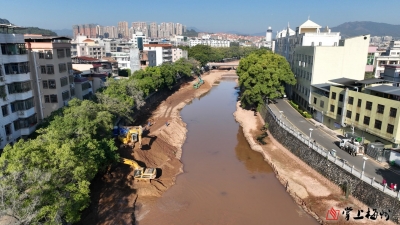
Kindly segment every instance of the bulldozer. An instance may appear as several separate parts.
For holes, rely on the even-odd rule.
[[[204,82],[204,80],[202,80],[200,74],[198,77],[199,81],[193,85],[194,89],[198,89]]]
[[[134,169],[134,173],[133,177],[135,181],[149,181],[152,179],[156,178],[156,168],[146,168],[140,167],[138,163],[136,161],[124,158],[120,158],[121,162],[121,163],[129,165]]]
[[[117,138],[123,145],[133,144],[137,142],[139,142],[139,146],[141,150],[142,147],[142,138],[143,130],[142,126],[124,126],[120,127],[116,126],[113,130],[113,136]]]

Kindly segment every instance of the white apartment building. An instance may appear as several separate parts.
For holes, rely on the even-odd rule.
[[[29,135],[36,129],[37,119],[35,108],[35,103],[31,78],[28,54],[25,44],[24,37],[22,34],[10,34],[0,33],[0,44],[1,48],[0,55],[0,104],[2,111],[0,122],[1,127],[0,132],[1,140],[0,145],[0,149],[2,149],[9,143],[13,143]],[[19,28],[11,25],[0,25],[0,29],[9,30],[17,29]]]
[[[207,40],[199,39],[193,39],[189,41],[189,46],[192,47],[198,45],[207,45],[213,47],[230,47],[230,41],[228,40],[223,40],[205,39]]]
[[[118,62],[118,68],[121,69],[130,69],[130,53],[122,52],[111,52],[111,57]]]
[[[188,52],[185,50],[183,50],[179,48],[172,48],[172,62],[175,62],[181,58],[183,58],[188,59]]]
[[[36,111],[38,115],[39,122],[40,121],[49,116],[54,111],[67,105],[68,101],[75,96],[74,80],[72,68],[71,53],[71,39],[64,37],[54,37],[38,35],[25,35],[25,39],[26,45],[29,51],[33,89],[34,89]]]
[[[391,41],[389,45],[389,47],[387,51],[379,55],[375,56],[374,62],[375,76],[377,78],[381,77],[383,74],[385,69],[385,65],[387,65],[400,64],[400,41]]]
[[[76,37],[76,39],[71,41],[71,54],[73,57],[78,56],[86,56],[94,58],[99,59],[106,57],[106,52],[105,48],[104,43],[99,43],[99,41],[94,39],[90,39],[85,36],[80,35]]]
[[[288,86],[286,89],[287,95],[297,101],[301,107],[310,110],[310,101],[311,92],[315,91],[311,85],[316,84],[326,83],[330,80],[344,77],[356,80],[363,80],[365,74],[366,64],[370,39],[369,35],[355,37],[342,40],[338,32],[331,32],[329,28],[321,31],[321,26],[309,20],[297,27],[294,35],[288,26],[286,34],[281,33],[276,41],[275,52],[283,56],[287,59],[296,78],[297,82],[296,86]]]
[[[132,39],[129,41],[132,42],[132,46],[135,48],[139,48],[139,50],[143,50],[143,46],[144,44],[148,44],[149,42],[145,35],[141,32],[137,32],[132,35]]]
[[[148,66],[158,66],[164,63],[168,62],[172,62],[172,45],[170,44],[144,44],[144,49],[147,53],[148,59]]]

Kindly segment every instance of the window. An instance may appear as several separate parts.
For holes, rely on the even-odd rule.
[[[332,95],[331,97],[334,101],[336,98],[336,93],[334,92],[332,92]]]
[[[86,90],[90,88],[91,88],[91,86],[89,82],[84,82],[86,83],[82,83],[81,87],[82,85],[82,91]]]
[[[60,58],[64,58],[65,56],[65,54],[64,49],[57,49],[57,57]]]
[[[54,66],[52,65],[48,65],[46,66],[47,70],[47,74],[54,74]]]
[[[68,72],[72,70],[72,63],[68,62],[67,65]]]
[[[377,113],[383,114],[384,112],[384,105],[378,104],[377,109]]]
[[[19,63],[12,63],[4,64],[4,66],[5,74],[9,75],[14,74],[28,73],[29,71],[29,63],[27,62],[21,62]]]
[[[43,82],[43,89],[48,89],[49,88],[48,85],[48,81],[46,80],[41,81]]]
[[[39,59],[44,59],[45,57],[45,53],[43,51],[39,51]]]
[[[358,113],[356,113],[355,121],[358,122],[359,120],[360,114]]]
[[[317,99],[318,98],[314,97],[314,104],[317,104]]]
[[[71,88],[70,91],[71,96],[75,96],[75,88]]]
[[[49,95],[44,95],[45,104],[46,103],[50,103],[50,99]]]
[[[343,102],[343,94],[339,94],[339,101],[342,102]]]
[[[69,99],[69,91],[67,90],[68,91],[64,91],[62,94],[62,98],[64,101]]]
[[[52,89],[56,89],[56,81],[54,80],[48,80],[49,88]]]
[[[64,63],[60,63],[59,66],[59,72],[61,73],[66,71],[67,69],[66,64]]]
[[[364,121],[362,122],[366,125],[369,125],[370,121],[370,117],[366,116],[364,116]]]
[[[323,108],[324,106],[324,101],[321,100],[320,103],[320,107]]]
[[[31,90],[31,81],[28,81],[24,82],[17,82],[9,84],[8,85],[8,90],[9,94],[18,93],[23,93]]]
[[[34,101],[33,97],[26,100],[17,101],[13,102],[10,104],[12,113],[13,112],[18,111],[22,111],[30,109],[34,107]]]
[[[20,120],[15,120],[13,123],[14,127],[14,130],[17,131],[17,130],[21,129],[20,122]]]
[[[342,115],[342,108],[340,107],[338,107],[338,112],[337,113],[338,115]]]
[[[330,107],[330,111],[333,112],[334,112],[335,106],[331,104]]]
[[[353,97],[349,97],[348,102],[348,104],[353,105],[354,98]]]
[[[57,95],[53,95],[55,94],[51,95],[50,96],[50,102],[53,103],[57,103],[58,101]]]
[[[396,117],[397,112],[397,108],[392,108],[391,106],[390,111],[390,117]]]
[[[64,77],[60,78],[61,87],[68,85],[68,78],[67,77]]]
[[[41,72],[41,74],[46,74],[46,66],[40,66]]]
[[[11,123],[9,124],[8,124],[4,126],[6,135],[11,135],[12,133],[11,127]]]
[[[367,110],[371,110],[372,108],[372,102],[368,101],[366,103],[366,108]]]
[[[347,118],[351,119],[352,115],[352,112],[348,110],[347,109],[346,116]]]
[[[67,48],[66,50],[65,48],[66,54],[67,57],[71,57],[71,49]]]
[[[74,77],[75,76],[71,75],[69,77],[69,82],[70,84],[74,83]]]
[[[45,59],[52,59],[53,57],[53,55],[52,51],[46,51],[45,55]]]
[[[382,121],[378,120],[375,120],[374,128],[377,129],[381,130],[379,129],[381,129]]]
[[[3,105],[2,107],[1,105],[2,113],[3,117],[7,116],[9,114],[8,109],[8,105]]]
[[[390,124],[388,124],[387,127],[387,133],[392,134],[393,134],[394,129],[394,125]]]
[[[357,107],[361,107],[362,103],[362,101],[363,100],[359,99],[358,98]]]

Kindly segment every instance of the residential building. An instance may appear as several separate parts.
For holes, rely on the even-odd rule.
[[[311,93],[313,89],[310,85],[324,83],[336,78],[346,77],[351,79],[360,80],[364,79],[366,64],[366,56],[368,55],[369,39],[369,35],[365,35],[341,40],[340,33],[336,32],[331,32],[327,26],[323,31],[320,30],[321,26],[309,20],[297,27],[294,35],[288,26],[285,36],[281,31],[280,36],[276,41],[275,52],[283,56],[287,59],[296,78],[297,82],[295,86],[286,86],[286,94],[297,102],[301,108],[311,111]]]
[[[130,53],[122,52],[111,52],[111,56],[114,60],[118,62],[118,68],[121,69],[130,69]]]
[[[115,26],[107,26],[103,28],[104,33],[103,34],[104,38],[109,38],[111,39],[118,38],[117,29]]]
[[[176,30],[175,34],[179,36],[181,36],[183,33],[183,25],[179,23],[177,23],[175,27],[176,29]]]
[[[149,63],[147,64],[150,66],[158,66],[166,62],[172,62],[172,45],[170,44],[160,44],[156,43],[158,44],[144,44],[144,51],[147,51]]]
[[[311,95],[312,102],[311,103],[316,120],[342,135],[349,132],[354,133],[365,139],[365,143],[378,141],[384,143],[386,148],[398,148],[400,141],[399,114],[400,104],[400,89],[395,83],[382,79],[375,78],[364,80],[357,80],[345,78],[339,78],[328,81],[332,83],[313,84],[314,89]],[[400,65],[390,65],[388,70],[385,70],[385,76],[399,78]]]
[[[74,97],[74,80],[72,68],[71,53],[71,39],[64,37],[57,37],[37,35],[25,35],[25,40],[28,51],[29,52],[32,82],[34,89],[36,112],[38,112],[38,118],[40,121],[49,116],[54,111],[65,106],[72,97]]]
[[[179,48],[172,48],[172,62],[175,62],[181,58],[183,58],[188,59],[188,52],[185,50],[183,50]]]
[[[88,37],[89,38],[96,38],[97,36],[97,25],[95,24],[86,24],[82,25],[73,25],[73,34],[75,39],[78,35],[83,35]]]
[[[100,64],[102,63],[94,63],[92,64],[88,63],[85,63],[81,64],[72,64],[75,76],[78,80],[77,84],[81,80],[86,80],[82,82],[81,83],[80,87],[84,89],[86,85],[83,83],[87,82],[90,84],[90,88],[87,84],[88,90],[84,90],[82,89],[77,92],[82,93],[82,97],[79,93],[77,98],[84,99],[86,99],[91,96],[85,96],[85,91],[89,90],[93,92],[94,93],[99,89],[105,86],[106,79],[108,75],[108,71],[101,70],[103,69],[103,65]],[[87,80],[83,79],[78,79],[81,78],[87,78]],[[79,88],[79,86],[76,87]]]
[[[270,49],[272,49],[272,28],[270,27],[268,27],[268,29],[266,33],[266,37],[264,46]]]
[[[71,41],[72,45],[71,46],[71,54],[73,57],[78,56],[86,56],[94,58],[99,59],[106,57],[106,53],[104,43],[100,43],[98,40],[87,38],[87,36],[82,36],[80,35],[75,38],[76,39]]]
[[[124,21],[120,21],[122,22],[118,22],[118,36],[119,34],[118,38],[122,38],[126,39],[129,38],[129,31],[128,22]]]
[[[375,77],[377,78],[381,77],[384,72],[385,68],[386,65],[395,64],[400,64],[400,41],[390,41],[389,47],[386,51],[382,52],[382,51],[375,55],[374,63]]]
[[[134,33],[132,36],[131,42],[134,43],[131,45],[135,48],[137,48],[142,51],[143,50],[143,46],[144,44],[148,44],[148,40],[145,35],[141,32],[137,31],[139,32]]]
[[[153,22],[149,24],[151,25],[150,26],[149,30],[150,32],[149,36],[152,38],[157,38],[158,36],[158,28],[157,23]]]
[[[31,79],[28,52],[25,45],[24,36],[21,34],[8,33],[9,32],[13,32],[14,29],[19,29],[19,27],[1,24],[0,27],[2,29],[3,33],[0,33],[0,44],[1,48],[0,55],[0,104],[2,112],[0,122],[1,127],[0,132],[1,140],[0,145],[0,149],[3,149],[7,144],[11,144],[17,141],[21,138],[24,138],[31,134],[36,128],[37,118],[35,107],[35,101]]]

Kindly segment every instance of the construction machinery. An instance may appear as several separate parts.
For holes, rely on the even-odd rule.
[[[351,138],[349,139],[342,139],[339,144],[339,147],[343,150],[347,151],[349,154],[354,156],[359,155],[363,155],[364,153],[364,146],[359,142],[360,140],[355,138]]]
[[[157,173],[156,168],[144,168],[140,166],[139,165],[136,161],[124,158],[120,158],[121,162],[122,163],[130,166],[134,169],[134,173],[133,177],[135,181],[149,181],[152,179],[156,178]]]
[[[204,82],[204,80],[202,80],[200,74],[198,77],[198,80],[199,78],[198,82],[193,85],[194,89],[198,89]]]
[[[143,130],[142,126],[115,126],[113,130],[113,136],[117,138],[125,145],[132,144],[139,142],[139,147],[142,148],[142,138]]]

